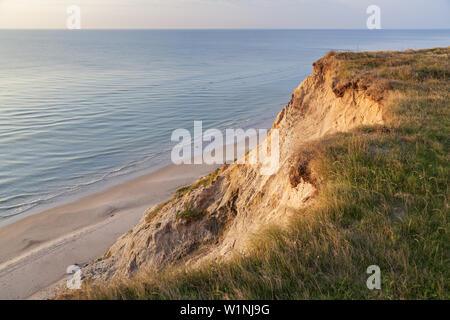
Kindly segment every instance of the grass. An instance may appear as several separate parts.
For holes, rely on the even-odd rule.
[[[218,175],[220,169],[219,168],[214,171],[204,177],[203,177],[193,184],[192,185],[183,187],[177,190],[173,198],[167,201],[156,206],[150,210],[145,214],[145,221],[150,224],[153,220],[161,210],[163,208],[174,200],[180,198],[189,193],[201,187],[206,187],[212,184],[216,179]],[[184,220],[184,217],[195,216],[195,212],[190,209],[185,208],[185,210],[179,213],[180,217]],[[192,203],[190,206],[192,207]]]
[[[174,200],[172,199],[169,200],[163,203],[159,204],[152,209],[145,213],[145,219],[146,223],[151,223],[163,207],[164,207],[172,201]]]
[[[212,184],[216,179],[218,175],[220,169],[219,168],[217,169],[206,176],[200,179],[195,183],[189,186],[186,186],[181,188],[177,190],[175,194],[175,198],[180,198],[192,191],[199,188],[200,187],[206,187]]]
[[[186,221],[187,222],[191,222],[201,217],[202,216],[202,212],[198,210],[194,210],[193,208],[193,204],[191,203],[187,203],[184,208],[185,209],[177,213],[177,219]]]
[[[72,294],[71,298],[92,299],[449,299],[450,260],[448,211],[449,152],[450,48],[399,53],[333,53],[339,63],[340,79],[352,79],[362,74],[376,80],[390,81],[398,97],[391,104],[389,122],[384,126],[366,126],[349,133],[337,134],[312,146],[315,170],[324,178],[313,206],[299,212],[288,228],[270,228],[255,238],[249,255],[236,257],[229,262],[208,264],[196,270],[170,268],[158,275],[141,274],[135,279],[100,287],[86,285],[82,290]],[[366,268],[371,265],[381,266],[381,290],[368,290],[366,286]]]

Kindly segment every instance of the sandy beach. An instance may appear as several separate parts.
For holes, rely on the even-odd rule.
[[[192,183],[197,179],[215,169],[217,166],[200,165],[178,166],[170,165],[162,169],[81,199],[28,217],[0,228],[0,299],[47,298],[51,290],[47,288],[67,277],[65,273],[67,267],[74,264],[83,265],[103,256],[104,252],[116,241],[119,236],[133,227],[143,215],[146,209],[170,198],[178,187]]]

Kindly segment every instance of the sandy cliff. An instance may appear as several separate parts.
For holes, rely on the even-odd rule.
[[[276,174],[265,176],[260,174],[261,165],[239,164],[224,165],[221,169],[202,179],[192,186],[179,191],[172,200],[147,211],[138,225],[118,239],[103,257],[83,270],[84,275],[89,278],[106,280],[133,276],[140,269],[159,270],[169,265],[180,263],[195,266],[204,261],[226,259],[236,252],[245,252],[251,236],[269,225],[286,223],[291,215],[314,201],[314,196],[320,187],[321,178],[314,173],[314,156],[307,150],[308,143],[336,132],[349,131],[359,125],[384,124],[387,84],[374,83],[363,77],[342,83],[336,79],[337,60],[331,53],[314,64],[314,72],[293,92],[292,99],[279,114],[271,129],[278,129],[280,136],[280,168]],[[249,153],[247,157],[256,156],[257,148]]]

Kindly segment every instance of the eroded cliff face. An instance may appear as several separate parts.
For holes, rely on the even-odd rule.
[[[218,172],[212,174],[190,189],[179,193],[169,202],[148,210],[138,225],[117,240],[101,260],[85,268],[83,274],[89,278],[106,280],[133,276],[140,269],[158,271],[170,265],[180,263],[189,266],[195,266],[206,261],[227,259],[235,253],[245,253],[252,235],[273,224],[285,225],[292,215],[311,203],[320,185],[321,178],[315,174],[314,169],[310,164],[313,156],[304,147],[310,142],[339,131],[348,131],[360,125],[384,124],[384,93],[379,91],[374,95],[372,85],[368,79],[360,79],[344,82],[337,78],[338,63],[333,54],[329,54],[314,64],[314,71],[294,92],[291,100],[275,119],[272,129],[279,129],[280,168],[276,174],[266,176],[260,174],[261,165],[239,164],[224,165]],[[249,153],[248,157],[255,156],[256,149]]]

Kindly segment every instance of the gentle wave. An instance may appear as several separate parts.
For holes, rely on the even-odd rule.
[[[169,154],[174,143],[170,141],[172,131],[181,127],[192,131],[194,121],[202,119],[204,129],[246,128],[270,125],[277,112],[289,101],[292,91],[312,70],[311,63],[330,50],[383,50],[447,46],[450,39],[450,31],[391,31],[371,32],[362,30],[332,31],[89,31],[78,33],[59,31],[26,31],[0,30],[0,70],[0,157],[0,218],[5,219],[39,209],[44,204],[53,204],[76,193],[102,186],[150,169],[161,163],[169,163]]]

